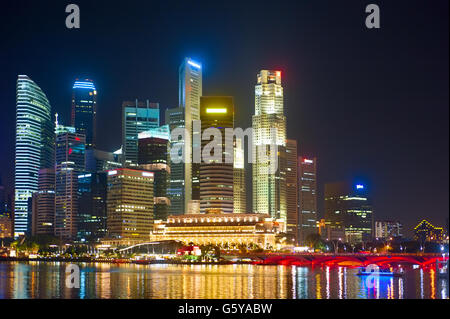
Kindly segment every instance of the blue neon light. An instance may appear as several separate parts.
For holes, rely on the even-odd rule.
[[[191,60],[186,61],[192,66],[200,69],[201,68],[201,64],[195,62]]]
[[[95,90],[95,87],[93,83],[92,82],[80,81],[75,81],[73,88],[73,89],[77,88],[86,89],[90,89]]]
[[[364,185],[358,184],[356,185],[356,189],[364,189]]]

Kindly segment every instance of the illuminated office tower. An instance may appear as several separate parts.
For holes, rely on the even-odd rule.
[[[318,233],[317,222],[317,159],[300,156],[298,159],[298,236],[300,243],[305,244],[305,241],[308,235]]]
[[[148,239],[153,226],[153,209],[154,203],[153,196],[154,174],[150,172],[125,168],[108,171],[107,184],[107,228],[108,236],[112,238],[123,239]]]
[[[154,220],[166,220],[169,214],[170,202],[168,195],[168,190],[170,183],[169,149],[170,136],[169,126],[165,125],[156,129],[152,129],[139,134],[139,151],[138,155],[139,163],[139,168],[144,169],[142,170],[153,172],[154,176]]]
[[[365,185],[361,184],[354,185],[346,182],[325,183],[325,201],[324,205],[325,211],[325,219],[331,230],[337,230],[344,231],[346,242],[355,243],[372,239],[373,219],[373,212],[371,202]]]
[[[253,212],[257,213],[268,214],[273,218],[281,219],[285,222],[287,221],[286,202],[286,154],[285,150],[286,142],[286,119],[283,112],[283,88],[281,85],[281,71],[276,71],[262,70],[257,76],[257,84],[255,87],[255,114],[252,118],[252,123],[254,134],[253,165],[252,169],[253,179]],[[275,144],[277,148],[275,155],[270,153],[271,144],[273,149]]]
[[[297,140],[287,139],[286,142],[286,198],[287,220],[286,231],[292,238],[294,243],[298,243],[298,227],[299,223],[298,218],[298,196],[297,153]]]
[[[204,131],[210,128],[215,128],[219,130],[221,134],[220,140],[218,141],[221,149],[220,153],[211,154],[211,158],[202,158],[199,171],[200,181],[200,213],[233,213],[233,164],[234,154],[230,154],[231,158],[226,163],[226,150],[225,145],[230,145],[234,150],[233,140],[233,136],[226,137],[225,132],[225,128],[233,128],[234,124],[234,106],[232,97],[208,96],[201,96],[200,103],[201,131],[202,135],[201,148],[203,153],[206,146],[213,140],[213,136],[210,136]],[[204,141],[205,136],[210,139]]]
[[[124,101],[122,104],[122,137],[123,157],[125,162],[125,166],[130,167],[137,166],[138,162],[138,134],[152,128],[156,128],[160,126],[159,105],[158,103],[150,103],[148,99],[145,102],[136,100],[134,101]]]
[[[77,240],[81,242],[96,242],[101,238],[106,237],[106,226],[107,216],[106,212],[107,178],[106,172],[87,172],[82,174],[78,175],[78,217]]]
[[[185,120],[185,126],[187,133],[185,137],[185,167],[184,172],[185,188],[184,201],[185,211],[187,213],[191,200],[197,201],[200,199],[199,186],[199,163],[192,163],[192,151],[193,147],[197,148],[201,145],[193,145],[193,128],[192,121],[196,120],[200,120],[200,98],[202,95],[202,65],[199,63],[189,58],[185,58],[179,69],[179,106],[184,108]]]
[[[54,134],[53,123],[51,119],[51,106],[46,96],[39,86],[26,75],[19,75],[17,80],[16,103],[16,126],[15,161],[15,187],[14,210],[14,238],[32,230],[28,228],[28,216],[30,212],[28,209],[28,201],[34,192],[38,190],[38,173],[40,169],[53,167],[54,149]]]
[[[54,235],[55,207],[55,168],[46,168],[39,170],[38,183],[38,191],[33,194],[32,224],[32,235]]]
[[[56,135],[55,178],[55,236],[68,239],[74,239],[77,234],[78,212],[78,175],[85,170],[85,136],[76,132],[75,128],[71,127],[64,127],[58,126]]]
[[[180,215],[185,213],[185,164],[182,160],[180,163],[174,163],[171,158],[169,166],[171,171],[170,178],[170,185],[168,190],[168,194],[171,204],[169,211],[170,211],[170,215]],[[165,124],[169,126],[170,132],[177,128],[184,129],[185,119],[185,110],[182,106],[177,108],[167,109],[165,113]],[[181,137],[177,140],[170,140],[170,147],[180,149],[184,145],[184,141]]]
[[[245,165],[244,144],[242,138],[236,138],[234,151],[233,174],[233,213],[247,213],[246,198],[245,172]]]
[[[402,230],[403,226],[399,221],[385,220],[374,221],[374,237],[378,239],[389,240],[387,239],[398,237],[402,237]]]
[[[73,86],[72,97],[71,126],[75,128],[77,133],[86,136],[86,149],[95,148],[96,144],[96,128],[97,106],[97,91],[92,80],[88,79],[82,80],[76,79]]]

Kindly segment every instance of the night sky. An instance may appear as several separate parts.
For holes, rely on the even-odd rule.
[[[160,104],[162,110],[178,106],[177,71],[183,57],[188,56],[203,62],[203,95],[234,95],[236,112],[236,125],[245,128],[251,125],[251,116],[254,112],[254,87],[259,69],[282,70],[288,137],[298,140],[301,154],[318,157],[319,213],[323,213],[323,185],[326,181],[351,180],[366,183],[372,195],[376,219],[399,219],[409,230],[423,217],[443,227],[449,212],[449,57],[448,0],[426,1],[286,1],[166,1],[15,1],[2,2],[0,52],[0,105],[3,111],[0,120],[0,173],[7,187],[12,191],[14,170],[15,108],[15,87],[18,74],[27,74],[44,90],[55,112],[59,112],[61,121],[70,124],[71,88],[75,77],[88,77],[94,79],[98,92],[98,147],[112,152],[121,146],[121,103],[123,99],[147,98]],[[81,12],[81,29],[66,29],[65,24],[65,6],[70,3],[79,4]],[[365,5],[377,3],[381,10],[381,29],[366,29],[365,24]]]

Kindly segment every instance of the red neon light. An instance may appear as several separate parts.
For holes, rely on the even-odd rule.
[[[73,151],[70,147],[68,153],[69,155],[72,154]]]

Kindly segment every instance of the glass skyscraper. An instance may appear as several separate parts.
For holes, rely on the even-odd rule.
[[[325,183],[324,192],[325,201],[324,205],[325,213],[325,221],[331,229],[337,229],[345,232],[345,238],[347,242],[353,243],[370,240],[372,239],[373,221],[373,212],[372,205],[367,188],[362,184],[354,184],[347,182],[336,182],[332,183]]]
[[[294,241],[289,243],[298,243],[298,227],[299,223],[298,216],[298,191],[297,150],[297,141],[292,139],[287,139],[286,142],[286,203],[287,215],[286,232],[291,236],[290,240],[294,239]]]
[[[125,162],[125,166],[137,166],[138,162],[138,134],[153,128],[156,128],[160,126],[159,105],[158,103],[150,103],[148,99],[145,102],[136,100],[134,101],[124,101],[122,104],[122,135],[123,155]]]
[[[147,131],[139,134],[139,167],[146,171],[153,172],[154,176],[154,220],[166,220],[169,214],[170,200],[168,197],[168,189],[170,184],[169,147],[170,138],[168,125],[165,125],[159,128]]]
[[[97,105],[97,91],[92,80],[88,79],[82,80],[76,80],[73,86],[72,97],[71,125],[75,128],[77,133],[82,134],[86,136],[86,148],[95,148],[96,144],[96,127]]]
[[[177,215],[184,214],[185,210],[185,162],[175,163],[170,160],[170,167],[171,171],[170,178],[170,185],[168,191],[168,195],[171,202],[170,211],[170,215]],[[183,107],[166,109],[165,117],[166,125],[168,125],[170,130],[171,131],[177,128],[184,128],[185,120],[185,110]],[[183,138],[178,140],[171,140],[170,143],[171,148],[181,146],[182,146],[184,142]]]
[[[201,63],[195,61],[190,58],[185,58],[179,69],[179,106],[184,108],[185,122],[185,126],[187,133],[185,137],[185,161],[184,178],[185,182],[184,207],[185,212],[187,212],[191,200],[198,201],[200,198],[199,187],[199,163],[192,163],[192,152],[193,148],[199,148],[201,145],[193,145],[193,120],[200,120],[200,98],[202,95],[202,67]]]
[[[317,222],[317,158],[308,158],[301,155],[298,159],[298,215],[298,239],[300,243],[305,244],[305,240],[309,235],[318,233]]]
[[[106,222],[107,218],[106,207],[107,183],[107,176],[106,172],[85,172],[87,173],[78,175],[78,216],[77,239],[82,242],[95,242],[107,235],[106,234]]]
[[[257,84],[255,87],[255,114],[252,118],[252,124],[254,132],[254,136],[253,140],[254,146],[253,152],[254,160],[252,173],[253,175],[253,212],[259,213],[268,214],[273,218],[282,218],[286,223],[286,150],[286,118],[284,114],[283,89],[281,85],[281,71],[263,70],[257,76]],[[277,146],[277,154],[271,154],[270,144]],[[270,159],[276,157],[276,161]],[[271,131],[275,128],[275,132]]]
[[[53,167],[54,141],[54,133],[53,124],[51,118],[51,106],[45,94],[38,85],[25,75],[19,75],[17,80],[16,111],[16,132],[15,155],[15,180],[14,233],[15,237],[25,234],[25,232],[32,231],[28,227],[28,213],[32,214],[28,210],[28,201],[34,192],[38,190],[38,173],[40,169]]]

